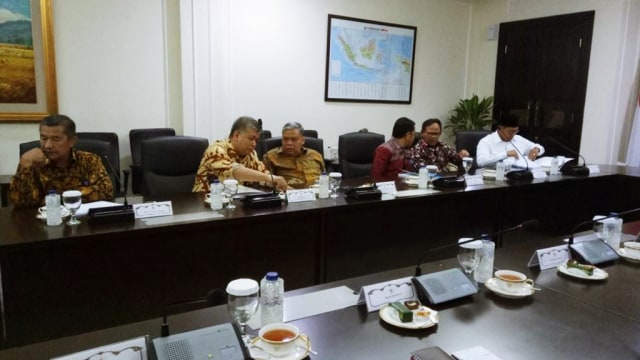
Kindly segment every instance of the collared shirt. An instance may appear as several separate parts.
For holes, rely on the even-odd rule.
[[[196,175],[195,183],[192,189],[193,192],[209,192],[209,183],[215,179],[219,179],[221,182],[227,179],[233,178],[233,171],[241,166],[265,173],[268,173],[264,164],[259,160],[255,151],[252,151],[249,155],[241,156],[237,153],[230,141],[228,139],[217,141],[206,149],[204,153]],[[250,182],[242,182],[247,185],[256,184]]]
[[[265,165],[275,174],[284,177],[290,187],[298,189],[307,188],[314,184],[325,169],[324,160],[321,154],[315,150],[303,147],[301,153],[296,156],[288,155],[282,152],[282,146],[269,150],[265,156]]]
[[[462,160],[455,149],[440,141],[432,146],[422,139],[420,139],[407,155],[407,168],[412,171],[417,171],[422,167],[429,165],[436,165],[439,171],[443,171],[448,162],[459,166],[460,168]]]
[[[15,207],[39,206],[44,204],[44,198],[49,190],[55,190],[60,194],[66,190],[81,190],[83,202],[91,202],[101,200],[113,200],[113,186],[106,170],[99,156],[93,153],[72,149],[69,164],[64,168],[60,168],[48,162],[42,167],[31,166],[27,167],[18,166],[17,170],[10,184],[9,197]]]
[[[401,170],[405,168],[405,154],[407,150],[401,146],[397,139],[393,138],[378,146],[374,152],[373,162],[371,170],[371,174],[375,181],[391,181],[396,179]]]
[[[539,155],[543,154],[545,150],[542,145],[532,142],[519,135],[515,135],[513,139],[509,142],[504,142],[496,130],[493,133],[489,134],[480,140],[477,146],[476,159],[478,167],[482,167],[496,164],[498,162],[507,158],[507,151],[514,150],[519,153],[519,158],[526,157],[528,158],[529,153],[534,147],[539,149]]]

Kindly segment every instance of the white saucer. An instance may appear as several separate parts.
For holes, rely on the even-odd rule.
[[[66,208],[64,206],[60,206],[61,208],[61,217],[64,218],[70,216],[70,211]],[[42,220],[46,220],[47,218],[47,217],[46,213],[42,213],[38,212],[35,217]]]
[[[636,263],[640,263],[640,257],[633,255],[628,252],[627,252],[625,248],[619,248],[617,252],[622,258],[628,261]]]
[[[569,276],[582,279],[591,280],[603,280],[608,278],[608,273],[600,268],[595,268],[593,274],[590,276],[585,273],[585,272],[578,269],[572,268],[568,268],[566,264],[562,264],[557,266],[557,270],[562,273]]]
[[[535,291],[531,286],[523,288],[521,291],[515,292],[509,292],[502,289],[497,283],[498,280],[495,278],[491,278],[485,282],[485,286],[490,290],[496,294],[503,297],[508,298],[523,298],[532,295]]]
[[[249,346],[250,354],[253,359],[258,360],[270,360],[274,359],[283,360],[299,360],[303,359],[308,356],[311,345],[309,338],[304,334],[300,334],[300,336],[295,340],[296,344],[295,351],[285,356],[277,356],[269,355],[263,349],[261,345],[263,341],[258,337],[254,338],[251,342]]]
[[[426,310],[430,311],[429,317],[427,321],[421,322],[416,322],[415,320],[411,322],[404,322],[400,321],[397,311],[392,307],[387,305],[380,309],[379,313],[382,320],[391,325],[402,328],[413,329],[420,329],[432,327],[438,323],[439,319],[437,311],[431,309],[421,305],[420,309]],[[414,317],[417,310],[412,310]]]

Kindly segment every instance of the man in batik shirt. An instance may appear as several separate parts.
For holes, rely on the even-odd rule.
[[[314,184],[325,170],[324,160],[322,155],[318,151],[304,147],[305,139],[304,134],[304,130],[301,124],[296,122],[291,122],[284,125],[282,132],[282,146],[270,150],[264,157],[264,163],[276,174],[284,177],[290,187],[298,189],[307,188]]]
[[[246,185],[257,184],[269,186],[273,185],[281,191],[286,191],[287,185],[285,179],[280,176],[271,176],[265,165],[258,159],[255,149],[259,135],[260,129],[257,121],[250,117],[244,116],[237,119],[233,124],[228,138],[224,140],[218,140],[207,148],[203,155],[196,177],[192,192],[209,192],[210,182],[217,178],[221,183],[226,179],[235,179]]]
[[[417,172],[422,167],[429,165],[436,165],[439,172],[447,172],[453,170],[462,169],[462,157],[469,157],[469,152],[463,149],[458,152],[453,148],[438,140],[442,131],[442,125],[440,119],[428,119],[423,122],[421,130],[421,138],[413,147],[406,158],[407,168],[412,171]],[[448,168],[449,164],[455,165],[457,168]]]
[[[45,196],[49,190],[55,190],[59,193],[69,190],[79,190],[82,194],[82,202],[89,202],[113,199],[113,186],[99,156],[89,152],[79,151],[72,148],[77,141],[75,123],[66,115],[51,115],[42,120],[39,127],[40,137],[40,146],[25,152],[21,157],[15,176],[11,179],[9,194],[10,201],[16,207],[38,206],[43,205]]]

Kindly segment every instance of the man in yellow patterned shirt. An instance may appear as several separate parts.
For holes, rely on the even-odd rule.
[[[266,166],[276,174],[285,178],[289,186],[293,188],[307,188],[314,184],[325,170],[324,160],[322,155],[317,151],[304,147],[305,139],[304,134],[304,130],[301,124],[296,122],[291,122],[284,125],[282,132],[282,146],[272,149],[265,154],[264,159]]]
[[[40,137],[40,146],[25,152],[21,157],[15,176],[11,179],[9,194],[10,202],[16,207],[38,206],[43,204],[46,193],[50,190],[56,190],[59,194],[67,190],[81,190],[83,202],[89,202],[113,199],[113,189],[112,184],[99,156],[93,153],[75,150],[73,147],[77,141],[76,126],[72,119],[64,115],[50,115],[42,120],[39,127]]]
[[[205,150],[198,170],[192,192],[209,192],[209,184],[216,178],[222,182],[226,179],[232,178],[244,183],[258,183],[269,186],[273,183],[278,190],[286,191],[287,185],[285,179],[279,176],[271,176],[265,165],[258,159],[255,149],[259,137],[260,127],[256,120],[246,115],[237,119],[233,124],[228,139],[216,141]]]

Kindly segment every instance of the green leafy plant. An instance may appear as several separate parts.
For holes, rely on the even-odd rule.
[[[454,113],[449,117],[448,124],[444,127],[454,135],[459,131],[470,130],[478,130],[487,128],[491,124],[492,120],[491,112],[493,105],[493,96],[486,97],[480,100],[478,96],[474,94],[470,99],[460,99],[456,107],[450,112]]]

